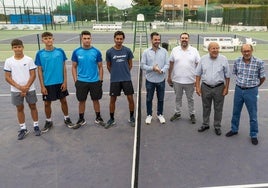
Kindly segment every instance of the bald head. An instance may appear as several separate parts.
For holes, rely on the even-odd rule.
[[[243,50],[246,49],[251,49],[252,52],[253,50],[253,46],[250,44],[243,44],[241,47],[241,52],[245,51]]]
[[[219,48],[219,44],[216,42],[210,42],[208,46],[208,50],[210,50],[210,48]]]
[[[213,59],[217,58],[218,54],[219,54],[219,48],[220,48],[218,43],[216,42],[210,42],[208,46],[208,50],[211,58]]]
[[[253,49],[252,45],[248,44],[243,44],[241,48],[241,52],[243,56],[243,58],[245,62],[249,62],[251,58],[253,50]]]

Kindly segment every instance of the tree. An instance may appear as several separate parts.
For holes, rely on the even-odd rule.
[[[153,21],[155,18],[158,12],[160,11],[161,7],[161,0],[133,0],[132,3],[133,7],[132,12],[134,15],[140,14],[144,14],[146,21]]]
[[[71,0],[73,10],[73,14],[76,16],[77,20],[96,20],[96,5],[98,5],[98,15],[101,21],[105,14],[106,16],[105,9],[106,5],[106,1],[102,0]],[[67,8],[69,8],[68,4],[67,3]]]
[[[98,2],[98,5],[106,5],[106,1],[102,0],[75,0],[74,3],[79,6],[79,5],[82,6],[87,6],[88,5],[89,6],[96,5],[96,2]]]
[[[132,0],[134,6],[137,6],[135,5],[140,6],[149,6],[147,5],[154,6],[161,6],[161,1],[163,0]]]

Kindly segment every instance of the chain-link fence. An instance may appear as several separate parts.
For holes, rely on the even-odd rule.
[[[72,13],[75,18],[75,21],[85,21],[108,22],[120,22],[135,21],[138,13],[143,13],[147,22],[157,21],[172,22],[182,22],[190,20],[196,22],[206,22],[211,23],[213,18],[222,18],[222,22],[218,24],[235,25],[243,25],[268,26],[268,20],[267,13],[268,11],[268,5],[251,5],[243,6],[232,4],[234,5],[224,5],[210,4],[207,6],[200,7],[195,10],[191,10],[186,7],[184,10],[165,10],[164,8],[152,6],[146,6],[139,8],[129,8],[122,10],[120,10],[112,6],[102,5],[97,6],[93,5],[82,6],[73,4],[72,9]],[[0,21],[8,23],[12,21],[10,15],[17,15],[22,18],[25,17],[22,23],[33,22],[30,18],[33,15],[49,15],[52,17],[55,15],[70,15],[70,6],[66,4],[58,6],[54,9],[44,6],[31,7],[25,6],[5,6],[0,4]],[[43,20],[44,24],[46,24]]]

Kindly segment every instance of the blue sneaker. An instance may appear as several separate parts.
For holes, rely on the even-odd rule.
[[[40,132],[39,126],[35,126],[34,128],[35,136],[40,136],[41,134],[41,130]]]
[[[104,127],[106,128],[104,129],[107,129],[111,127],[116,124],[115,120],[113,119],[109,119],[107,123]]]
[[[18,140],[20,140],[24,139],[29,132],[27,129],[21,129],[19,132],[18,136]]]

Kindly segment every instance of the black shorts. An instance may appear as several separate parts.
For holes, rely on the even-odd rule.
[[[122,82],[111,82],[110,85],[110,96],[120,96],[121,94],[121,90],[123,90],[124,94],[127,95],[133,95],[134,93],[133,84],[132,86],[132,81],[124,81]]]
[[[48,94],[49,95],[43,95],[43,101],[53,101],[64,98],[65,97],[69,95],[67,88],[65,91],[62,91],[61,89],[61,85],[63,84],[57,84],[53,85],[45,86],[47,90]]]
[[[100,100],[102,97],[102,93],[103,93],[102,89],[102,85],[101,81],[93,82],[87,82],[77,81],[75,82],[76,92],[76,96],[79,102],[80,101],[86,101],[88,93],[90,92],[91,99],[94,100]]]

